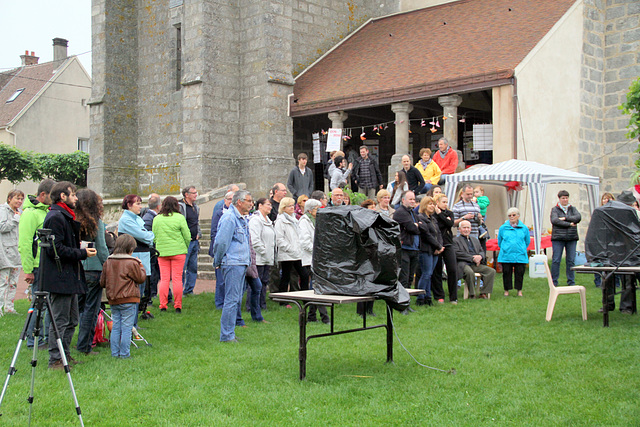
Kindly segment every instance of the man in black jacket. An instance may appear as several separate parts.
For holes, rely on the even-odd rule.
[[[358,187],[360,192],[367,195],[368,198],[375,200],[376,196],[378,190],[383,189],[383,180],[377,162],[369,156],[369,151],[368,147],[364,145],[360,147],[360,157],[356,160],[353,171],[353,178]]]
[[[419,232],[417,216],[413,211],[415,204],[415,194],[411,191],[406,191],[402,196],[401,203],[397,210],[393,213],[393,219],[400,225],[400,236],[402,252],[401,267],[399,278],[402,285],[407,289],[411,288],[411,284],[418,264],[419,252]]]
[[[424,179],[420,171],[411,164],[411,157],[405,154],[402,158],[402,165],[405,172],[406,177],[408,186],[411,191],[415,194],[419,194],[424,187],[425,183]]]
[[[41,267],[42,289],[49,292],[49,298],[51,306],[51,315],[57,326],[63,346],[66,358],[71,363],[75,362],[69,351],[71,340],[78,322],[78,294],[84,294],[86,290],[83,267],[80,261],[98,254],[95,248],[80,249],[80,223],[75,220],[74,210],[77,201],[76,188],[72,183],[64,181],[54,185],[50,194],[52,205],[44,221],[43,228],[51,230],[54,238],[55,251],[50,247],[43,250],[41,256]],[[63,369],[62,357],[58,349],[52,322],[49,332],[49,369]],[[56,252],[59,258],[59,266],[55,258]]]
[[[475,289],[474,285],[475,277],[475,273],[480,273],[484,284],[480,290],[480,298],[488,299],[487,295],[492,293],[493,286],[496,270],[483,264],[485,255],[478,239],[471,235],[471,223],[467,220],[462,220],[458,227],[461,234],[453,238],[453,242],[458,266],[457,271],[458,277],[464,278],[468,288],[470,297],[475,299]]]
[[[552,233],[551,238],[553,251],[551,273],[553,283],[557,287],[560,270],[560,264],[562,259],[563,249],[566,253],[566,266],[567,286],[575,285],[575,272],[571,269],[574,265],[575,261],[577,241],[579,240],[577,225],[581,220],[581,215],[576,208],[569,204],[569,194],[565,189],[558,192],[558,204],[551,209],[550,219],[552,226]]]

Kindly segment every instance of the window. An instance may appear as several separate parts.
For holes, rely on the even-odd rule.
[[[19,88],[21,89],[17,89],[14,93],[6,102],[7,103],[13,102],[25,89],[26,88]]]
[[[181,37],[181,26],[177,25],[176,28],[176,59],[175,57],[176,65],[176,83],[175,90],[178,91],[182,88],[181,82],[182,76],[182,63],[181,52],[182,48]]]
[[[89,139],[87,138],[78,138],[78,151],[89,153]]]

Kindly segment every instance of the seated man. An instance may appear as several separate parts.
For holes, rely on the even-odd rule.
[[[470,298],[475,298],[475,290],[473,285],[475,278],[475,273],[481,273],[483,284],[479,298],[487,299],[487,294],[492,293],[493,285],[496,271],[492,268],[482,264],[485,256],[479,241],[477,237],[471,236],[471,223],[465,219],[459,223],[459,228],[460,234],[453,239],[458,268],[458,277],[464,277],[468,286]]]

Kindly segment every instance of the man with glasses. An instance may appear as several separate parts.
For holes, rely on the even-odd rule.
[[[329,203],[330,206],[340,206],[344,204],[344,193],[342,189],[338,187],[337,187],[335,188],[334,188],[331,194],[331,199]]]
[[[210,243],[209,254],[213,259],[214,255],[214,246],[216,239],[219,222],[222,216],[230,206],[234,195],[236,191],[228,191],[223,199],[223,204],[221,209],[216,211],[215,208],[212,216],[210,234]],[[216,279],[215,302],[215,308],[222,310],[224,303],[225,287],[222,272],[219,268],[215,270]]]
[[[198,196],[198,192],[194,186],[187,186],[182,190],[183,200],[179,202],[180,213],[185,216],[191,235],[191,240],[186,257],[183,272],[183,284],[184,286],[183,295],[192,295],[195,287],[197,276],[197,259],[200,248],[199,244],[199,240],[202,234],[199,223],[200,208],[196,205],[195,201]]]
[[[285,197],[287,193],[287,189],[283,183],[276,183],[271,190],[272,194],[270,200],[272,205],[272,209],[268,217],[272,222],[276,220],[278,213],[280,201]]]
[[[214,255],[214,266],[221,269],[225,284],[224,304],[220,321],[221,325],[220,342],[238,342],[235,335],[236,317],[240,306],[244,288],[246,270],[250,264],[250,244],[248,222],[246,218],[253,205],[251,194],[245,190],[240,190],[233,195],[232,203],[222,216],[219,223],[213,251]]]

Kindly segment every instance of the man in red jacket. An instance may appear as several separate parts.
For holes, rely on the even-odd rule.
[[[444,176],[447,175],[454,174],[458,164],[458,156],[456,151],[449,146],[448,141],[445,137],[439,138],[438,144],[439,150],[433,155],[432,160],[440,167],[442,174],[438,184],[441,185],[445,183]]]

